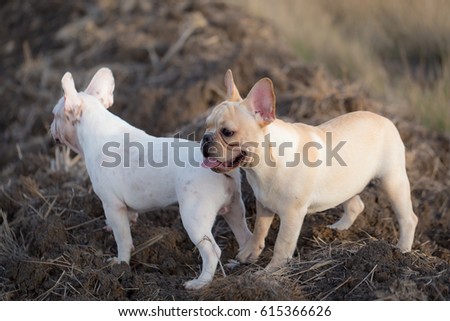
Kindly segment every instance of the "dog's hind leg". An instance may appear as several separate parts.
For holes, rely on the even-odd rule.
[[[345,230],[351,227],[354,222],[358,216],[364,209],[364,204],[361,199],[359,195],[357,195],[344,202],[343,205],[344,209],[344,213],[340,220],[333,224],[328,227],[338,230]]]
[[[202,260],[202,269],[198,278],[185,282],[185,288],[193,290],[198,289],[210,283],[214,277],[219,260],[221,255],[221,251],[214,238],[211,232],[217,212],[212,205],[197,201],[191,206],[180,201],[180,212],[183,225],[187,232],[191,240],[199,250]]]
[[[383,176],[381,180],[383,188],[390,200],[396,215],[399,224],[400,234],[397,246],[402,252],[407,252],[411,251],[414,238],[415,229],[418,221],[418,219],[413,210],[412,206],[409,181],[404,167],[400,170],[391,170]]]

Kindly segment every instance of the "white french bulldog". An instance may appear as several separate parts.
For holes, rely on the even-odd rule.
[[[137,221],[137,212],[144,212],[178,202],[182,221],[191,240],[198,248],[203,261],[201,275],[196,279],[186,282],[186,289],[198,289],[211,282],[215,273],[221,252],[213,237],[211,230],[217,214],[222,214],[232,230],[241,249],[251,236],[245,220],[245,209],[241,198],[240,173],[218,174],[201,167],[202,155],[198,143],[182,139],[153,137],[127,123],[107,110],[113,103],[114,79],[111,70],[102,67],[94,76],[84,92],[77,92],[71,73],[66,73],[62,79],[63,96],[53,109],[54,119],[51,125],[51,131],[55,140],[66,145],[83,156],[94,190],[102,202],[106,217],[107,224],[112,230],[117,244],[118,254],[116,262],[129,262],[133,246],[129,223]]]
[[[237,256],[241,262],[255,262],[263,249],[266,237],[275,213],[280,216],[280,228],[275,244],[273,257],[266,270],[270,272],[279,269],[293,256],[305,214],[319,212],[343,204],[344,212],[342,218],[330,227],[340,230],[348,229],[365,207],[359,195],[372,178],[379,178],[391,202],[399,223],[400,233],[397,247],[404,252],[411,251],[417,220],[412,208],[409,183],[405,167],[405,148],[396,127],[390,120],[370,112],[355,112],[340,116],[316,127],[300,123],[287,123],[275,117],[275,98],[272,81],[266,77],[255,84],[246,98],[242,99],[233,81],[232,72],[228,70],[225,77],[227,99],[215,107],[206,122],[207,129],[202,141],[203,165],[223,174],[237,167],[242,167],[255,194],[257,202],[257,213],[253,236]]]

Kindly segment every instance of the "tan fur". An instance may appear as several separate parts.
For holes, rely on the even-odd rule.
[[[222,137],[214,141],[223,148],[223,152],[204,156],[215,166],[214,170],[224,172],[232,169],[221,164],[232,161],[241,153],[246,156],[238,165],[244,169],[257,199],[257,214],[253,236],[237,256],[241,262],[253,262],[257,259],[264,247],[264,241],[275,213],[280,216],[280,228],[275,245],[273,258],[267,267],[269,271],[277,270],[293,256],[305,214],[328,210],[340,204],[344,204],[344,213],[341,219],[330,227],[340,230],[349,228],[357,217],[364,209],[364,205],[358,195],[373,178],[380,178],[383,188],[391,201],[399,223],[400,237],[397,246],[404,252],[411,251],[417,219],[412,208],[409,182],[406,174],[404,145],[396,128],[390,120],[370,112],[354,112],[336,118],[316,127],[299,123],[291,124],[275,118],[275,97],[271,80],[267,78],[258,81],[244,100],[235,98],[240,97],[229,70],[225,78],[228,94],[233,100],[220,103],[212,112],[207,121],[207,133],[216,133],[215,137],[219,136],[223,127],[233,131],[232,137]],[[233,153],[225,152],[226,144],[240,145]],[[294,166],[287,166],[300,154],[302,161]],[[262,148],[263,142],[270,142],[274,147]],[[279,148],[283,144],[290,144],[291,148]],[[338,155],[333,154],[333,147],[338,151]],[[256,143],[247,148],[250,142]]]

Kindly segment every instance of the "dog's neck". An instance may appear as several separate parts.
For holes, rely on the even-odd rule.
[[[255,182],[259,186],[270,186],[272,180],[276,174],[279,151],[277,149],[283,141],[282,138],[284,130],[284,122],[277,119],[272,123],[262,128],[258,138],[256,140],[257,146],[256,153],[258,157],[257,161],[249,166],[242,167],[251,182]]]
[[[119,132],[128,131],[133,127],[115,115],[110,112],[98,102],[92,103],[93,97],[88,97],[83,100],[83,112],[79,122],[75,125],[77,126],[76,131],[79,144],[83,154],[84,154],[84,150],[90,146],[95,147],[99,144],[104,144],[108,138]]]
[[[296,157],[301,157],[304,145],[310,142],[317,142],[321,143],[322,137],[320,130],[315,127],[299,123],[288,123],[276,118],[276,120],[263,128],[259,136],[257,154],[259,158],[258,163],[247,167],[242,168],[250,178],[260,186],[271,186],[273,181],[277,175],[278,169],[286,167],[287,163],[295,162]],[[305,166],[301,161],[295,167]],[[316,150],[311,149],[312,153]]]

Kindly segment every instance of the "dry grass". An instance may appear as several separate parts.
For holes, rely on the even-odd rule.
[[[368,88],[373,95],[386,101],[397,108],[401,107],[406,114],[411,112],[427,126],[440,131],[450,131],[450,107],[449,103],[450,65],[450,19],[450,2],[444,0],[430,1],[417,0],[409,1],[386,1],[354,0],[330,1],[286,0],[278,3],[269,0],[253,1],[234,1],[243,6],[252,13],[271,20],[282,32],[297,53],[307,61],[322,64],[339,78],[357,82]]]
[[[450,56],[443,66],[441,71],[442,75],[436,80],[430,84],[423,86],[419,84],[410,76],[406,77],[399,82],[398,86],[399,89],[404,88],[406,98],[411,105],[413,106],[416,113],[427,127],[437,129],[443,131],[450,132]]]
[[[0,226],[0,256],[3,256],[11,258],[18,258],[22,259],[27,258],[26,249],[19,243],[15,234],[11,228],[8,222],[6,213],[0,210],[0,216],[3,222]]]
[[[426,299],[421,291],[420,287],[432,286],[435,297],[440,300],[445,300],[446,291],[434,284],[447,277],[449,271],[438,260],[419,251],[412,252],[409,257],[402,255],[392,244],[370,237],[356,241],[336,240],[330,243],[319,239],[311,240],[311,251],[301,257],[292,259],[288,266],[270,274],[265,272],[261,263],[237,268],[237,271],[225,277],[217,277],[214,283],[195,294],[200,300],[226,300],[232,297],[236,297],[240,300],[256,299],[263,296],[265,300],[350,300],[357,300],[370,292],[370,299],[387,300],[394,300],[409,299],[422,300]],[[385,288],[379,285],[386,282],[393,285],[399,292],[394,294],[389,287]],[[395,270],[402,281],[392,279],[389,273]],[[237,293],[235,284],[240,284]],[[403,284],[398,286],[397,281]]]

